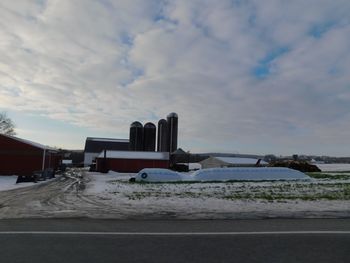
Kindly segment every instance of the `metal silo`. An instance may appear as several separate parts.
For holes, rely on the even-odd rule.
[[[140,122],[136,121],[132,123],[130,127],[129,142],[129,150],[132,151],[143,151],[143,126]]]
[[[153,123],[149,122],[144,125],[144,129],[143,146],[143,150],[146,151],[155,151],[156,141],[156,127]]]
[[[171,153],[177,149],[178,128],[178,116],[175,112],[171,113],[167,116],[168,129],[169,147],[169,152]]]
[[[169,152],[168,133],[168,124],[166,120],[165,119],[161,119],[158,123],[158,128],[157,147],[157,151],[160,152]]]

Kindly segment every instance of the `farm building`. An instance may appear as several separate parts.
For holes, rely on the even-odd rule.
[[[262,160],[258,163],[259,159],[251,158],[230,157],[220,157],[212,156],[200,162],[201,165],[203,169],[207,168],[228,167],[247,167],[262,166],[266,166],[269,164],[268,163]]]
[[[169,168],[169,153],[163,152],[154,152],[124,151],[103,151],[98,157],[96,163],[96,170],[99,172],[106,172],[110,170],[117,171],[115,172],[135,173],[145,168]]]
[[[59,154],[57,150],[53,148],[36,143],[28,140],[22,139],[16,137],[0,134],[0,175],[21,175],[23,176],[32,175],[34,171],[39,171],[44,170],[50,168],[56,170],[60,164],[61,159]]]
[[[103,138],[87,137],[85,144],[84,155],[84,166],[88,166],[92,164],[96,157],[98,157],[101,152],[105,150],[120,151],[128,151],[129,149],[129,140],[127,139],[121,139]]]

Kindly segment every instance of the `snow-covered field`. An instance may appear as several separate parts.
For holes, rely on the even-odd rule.
[[[85,175],[91,180],[86,186],[85,194],[115,205],[120,207],[121,211],[127,209],[131,215],[143,214],[152,215],[169,215],[184,218],[217,218],[272,217],[301,217],[324,216],[350,216],[349,202],[350,198],[350,178],[334,179],[315,179],[308,181],[290,181],[256,182],[192,183],[130,183],[129,178],[136,175],[111,172],[107,174],[89,173]]]
[[[342,173],[332,172],[311,174],[312,180],[272,181],[208,182],[146,183],[129,182],[130,177],[135,177],[135,174],[123,174],[112,172],[105,174],[88,172],[83,170],[69,170],[66,174],[45,184],[0,192],[0,218],[45,217],[81,217],[104,218],[150,218],[208,219],[261,218],[286,217],[291,218],[326,217],[350,217],[350,173]]]

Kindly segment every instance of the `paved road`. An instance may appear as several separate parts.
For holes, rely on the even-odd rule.
[[[182,221],[178,220],[154,221],[134,221],[75,219],[30,219],[18,220],[0,220],[0,262],[85,262],[190,262],[309,262],[350,262],[350,219],[249,220],[221,221]]]

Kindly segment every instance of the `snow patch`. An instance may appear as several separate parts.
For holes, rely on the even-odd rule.
[[[37,183],[28,182],[17,184],[16,185],[17,178],[18,177],[14,175],[10,176],[4,176],[0,175],[0,191],[12,190],[13,189],[25,187],[34,185]]]
[[[332,163],[328,164],[316,164],[319,169],[321,169],[322,172],[333,172],[346,171],[350,171],[350,164],[348,163]]]

